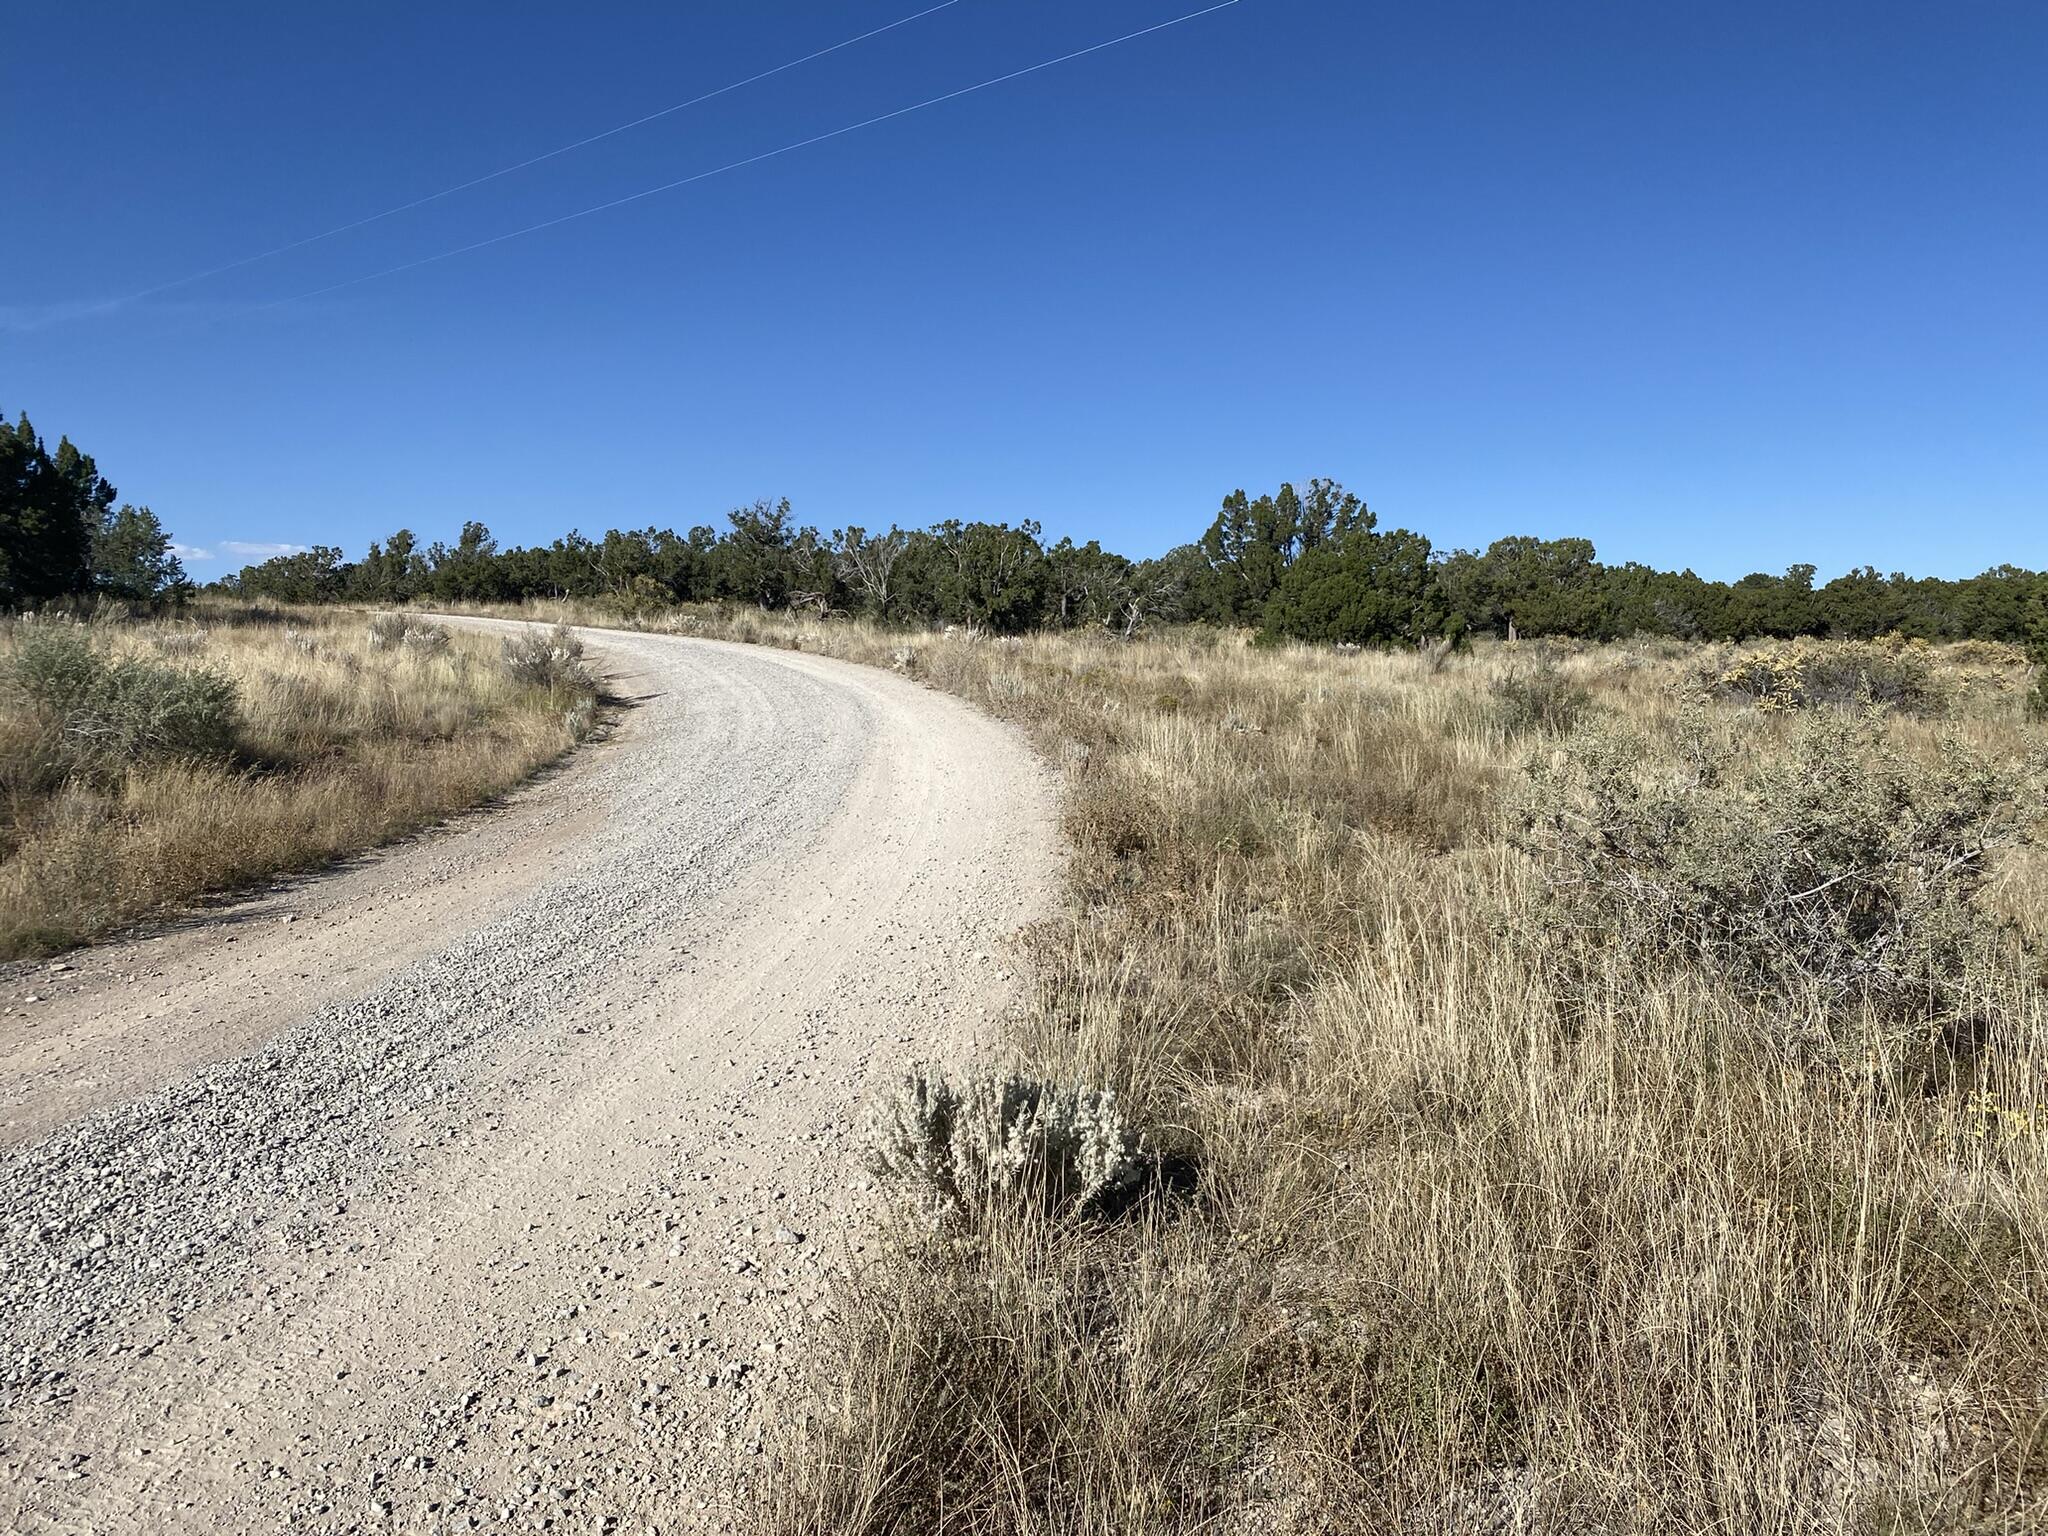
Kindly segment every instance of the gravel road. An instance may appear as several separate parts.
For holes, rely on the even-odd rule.
[[[1009,729],[900,677],[800,654],[592,631],[584,637],[632,707],[613,736],[495,809],[342,870],[48,965],[0,972],[0,1526],[12,1531],[681,1531],[724,1528],[772,1471],[759,1439],[787,1359],[833,1270],[858,1255],[863,1197],[855,1129],[863,1093],[913,1057],[967,1050],[1017,998],[1015,934],[1047,907],[1056,874],[1050,786]]]

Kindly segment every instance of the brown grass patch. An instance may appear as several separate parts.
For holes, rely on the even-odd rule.
[[[1066,774],[1066,829],[1075,846],[1070,907],[1037,934],[1038,996],[1012,1029],[1003,1066],[1042,1080],[1105,1085],[1185,1177],[1117,1221],[1025,1220],[935,1237],[907,1220],[845,1289],[813,1363],[814,1395],[789,1411],[761,1527],[774,1532],[1833,1532],[2033,1529],[2048,1513],[2048,1014],[2039,949],[2000,943],[1971,958],[1927,1028],[1974,1020],[1970,1040],[1930,1042],[1895,1016],[1856,1054],[1786,1050],[1777,1001],[1699,964],[1619,943],[1552,952],[1531,915],[1540,888],[1503,812],[1531,756],[1581,750],[1493,686],[1532,664],[1502,650],[1451,659],[1256,649],[1216,634],[1168,635],[1123,646],[1084,636],[1002,642],[690,611],[652,625],[891,664],[1027,725]],[[1646,782],[1684,771],[1684,694],[1698,689],[1699,653],[1663,645],[1562,648],[1543,663],[1579,719],[1640,736]],[[1944,720],[1894,710],[1875,727],[1888,753],[1936,764],[1944,731],[2012,773],[2043,741],[2025,721],[2017,662],[1973,652],[1950,663],[1920,656]],[[2038,853],[2003,852],[1976,900],[2037,943],[2048,922]],[[1760,763],[1782,762],[1796,722],[1727,697],[1701,705]]]
[[[0,733],[9,750],[0,795],[0,958],[43,954],[207,895],[306,869],[410,833],[508,790],[568,749],[588,726],[588,693],[532,685],[507,674],[496,638],[448,633],[431,645],[378,647],[361,615],[334,611],[299,613],[203,607],[182,623],[96,620],[65,633],[111,666],[135,663],[149,689],[200,672],[232,683],[233,715],[218,746],[80,758],[89,709],[34,696],[13,673],[29,628],[67,625],[68,620],[37,619],[0,626]]]

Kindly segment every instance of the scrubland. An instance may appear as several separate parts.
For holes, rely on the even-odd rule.
[[[883,1226],[813,1332],[802,1393],[784,1405],[759,1527],[768,1532],[2006,1532],[2048,1524],[2048,862],[2039,851],[2048,745],[2023,656],[1992,644],[1537,644],[1393,653],[1259,647],[1217,630],[986,639],[720,609],[643,612],[634,627],[797,648],[893,668],[1020,723],[1063,773],[1069,902],[1027,937],[1035,992],[989,1061],[928,1064],[877,1109],[871,1176],[890,1194]],[[312,856],[386,832],[389,793],[347,798],[378,772],[476,792],[510,740],[539,762],[581,729],[547,679],[567,648],[538,637],[523,662],[461,637],[373,645],[357,616],[317,628],[219,622],[203,642],[144,625],[96,641],[100,695],[129,698],[120,659],[233,678],[232,728],[213,735],[210,683],[157,691],[193,703],[143,717],[23,703],[37,634],[10,631],[8,914],[68,910],[21,896],[24,869],[79,895],[71,932],[109,921],[107,889],[132,912],[171,898],[64,841],[67,815],[125,843],[136,869],[232,866],[245,794],[278,846]],[[290,677],[335,665],[385,716]],[[526,618],[605,623],[604,612],[534,605]]]
[[[0,624],[0,959],[45,953],[218,891],[308,868],[408,833],[504,791],[565,751],[591,727],[596,687],[587,672],[549,636],[501,643],[402,618],[205,603],[179,619],[135,618],[115,604],[89,616],[35,615]]]
[[[888,1242],[843,1291],[810,1372],[815,1396],[786,1422],[771,1531],[2007,1531],[2048,1521],[2048,1058],[2041,727],[2029,719],[2024,659],[2001,646],[1530,644],[1426,655],[1261,649],[1213,632],[996,641],[702,611],[642,624],[797,647],[893,666],[1025,724],[1065,772],[1071,904],[1033,935],[1036,1001],[1012,1026],[996,1080],[922,1073],[894,1107],[874,1170],[904,1192]],[[1109,1201],[1100,1176],[1129,1147],[1143,1158],[1145,1188]],[[1046,1121],[1039,1097],[1059,1090],[1066,1120]]]

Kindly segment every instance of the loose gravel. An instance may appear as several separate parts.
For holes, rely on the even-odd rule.
[[[590,835],[497,919],[301,1018],[280,1018],[266,1043],[0,1153],[0,1453],[10,1474],[0,1519],[7,1529],[390,1529],[544,1528],[667,1513],[669,1530],[727,1518],[762,1452],[763,1408],[830,1279],[861,1242],[852,1127],[869,1073],[966,1038],[1000,1012],[1010,993],[1002,939],[1042,908],[1053,879],[1048,792],[1038,769],[1006,729],[901,679],[821,660],[674,639],[587,635],[638,705],[629,731],[556,787],[597,805]],[[292,945],[290,926],[236,932],[224,914],[221,942]],[[104,1007],[133,1005],[110,980]],[[404,852],[379,877],[406,880]]]

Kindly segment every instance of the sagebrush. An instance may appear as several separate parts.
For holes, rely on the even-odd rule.
[[[210,669],[165,664],[140,655],[111,655],[87,626],[64,621],[22,623],[5,674],[16,718],[28,728],[10,775],[27,787],[47,789],[70,777],[109,782],[135,766],[158,760],[223,761],[235,750],[239,720],[239,695],[233,680]]]
[[[1140,1186],[1146,1165],[1142,1136],[1125,1124],[1112,1090],[1054,1084],[988,1072],[970,1075],[957,1084],[939,1071],[919,1066],[879,1105],[869,1134],[870,1166],[878,1176],[908,1188],[918,1203],[943,1216],[976,1222],[1020,1204],[1054,1215],[1102,1214]]]

